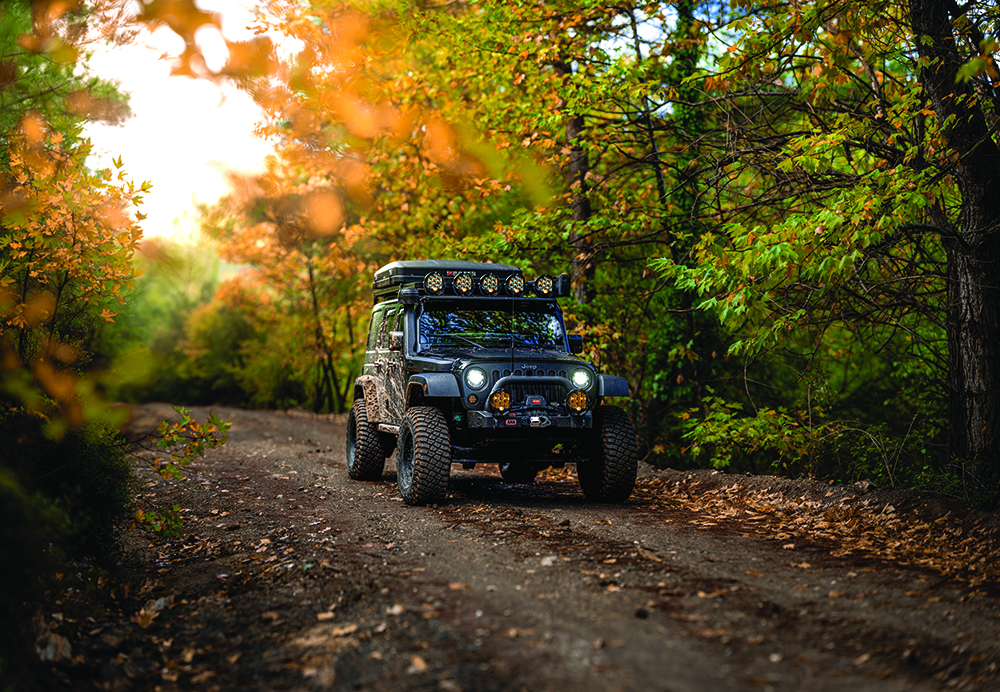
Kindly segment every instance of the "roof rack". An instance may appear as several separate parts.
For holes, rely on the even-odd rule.
[[[542,274],[531,282],[526,282],[520,269],[511,265],[455,260],[415,260],[394,262],[384,266],[377,271],[372,282],[376,301],[390,299],[397,296],[405,302],[416,302],[422,296],[505,298],[535,298],[548,299],[568,296],[570,291],[570,278],[567,274],[556,277]]]

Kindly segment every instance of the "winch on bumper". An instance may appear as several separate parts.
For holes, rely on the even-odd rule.
[[[579,415],[540,413],[532,411],[518,412],[509,412],[505,414],[494,414],[482,411],[468,411],[468,429],[550,428],[548,427],[579,429],[592,428],[592,417],[590,413]]]
[[[558,428],[583,429],[590,428],[592,417],[588,406],[591,396],[586,391],[575,387],[567,378],[555,376],[508,376],[497,379],[486,398],[485,410],[468,410],[467,424],[469,429]],[[550,402],[542,395],[535,392],[561,391],[560,401]],[[574,392],[580,397],[579,410],[573,412],[569,403]],[[520,401],[513,401],[510,393],[526,391]]]

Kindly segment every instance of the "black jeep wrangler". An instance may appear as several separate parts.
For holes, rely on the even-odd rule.
[[[373,282],[374,302],[362,375],[356,379],[347,435],[347,467],[352,480],[379,480],[387,457],[396,449],[397,483],[404,502],[415,506],[444,498],[453,461],[470,470],[478,463],[497,463],[502,477],[510,483],[531,483],[541,469],[575,461],[582,490],[590,500],[622,503],[632,493],[638,469],[634,427],[623,409],[603,403],[604,398],[629,396],[625,378],[598,374],[590,364],[574,354],[582,351],[582,336],[567,334],[556,298],[569,295],[569,276],[540,276],[528,283],[515,266],[461,261],[396,261],[377,270]]]

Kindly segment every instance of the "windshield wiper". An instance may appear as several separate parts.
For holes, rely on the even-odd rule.
[[[460,334],[454,333],[438,333],[433,336],[438,337],[447,337],[460,340],[465,342],[477,348],[486,348],[479,343]]]
[[[549,350],[558,348],[558,345],[550,342],[539,342],[533,339],[528,339],[522,336],[512,335],[506,340],[513,345],[531,349],[544,350],[548,349]]]

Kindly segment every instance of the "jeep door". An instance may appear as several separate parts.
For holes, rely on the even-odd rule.
[[[402,340],[398,335],[402,328],[401,321],[403,310],[400,305],[393,305],[386,310],[376,344],[379,367],[376,376],[382,413],[381,422],[395,426],[400,425],[405,411],[405,390],[407,375],[403,357],[404,351]],[[393,339],[395,333],[397,338]]]

